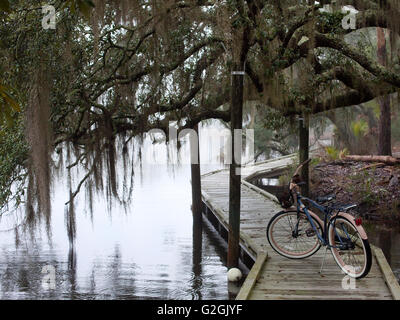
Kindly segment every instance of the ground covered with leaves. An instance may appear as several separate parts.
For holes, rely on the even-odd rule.
[[[348,204],[355,203],[359,205],[355,210],[359,215],[367,219],[393,224],[393,223],[400,224],[400,166],[392,166],[374,163],[368,163],[360,161],[346,161],[338,160],[331,162],[322,162],[315,165],[311,171],[311,197],[314,198],[320,196],[331,194],[336,194],[335,204]]]

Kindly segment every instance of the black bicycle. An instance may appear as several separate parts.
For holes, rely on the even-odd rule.
[[[325,246],[326,250],[330,250],[338,266],[348,275],[357,279],[365,277],[370,270],[372,262],[371,250],[366,233],[362,225],[362,219],[353,216],[347,212],[356,206],[355,204],[346,206],[322,205],[335,199],[332,195],[318,198],[314,201],[301,195],[300,186],[305,183],[300,181],[299,171],[310,159],[299,166],[292,177],[289,186],[289,201],[284,201],[286,210],[277,213],[270,221],[267,228],[267,238],[272,248],[278,253],[288,258],[299,259],[310,257],[318,251],[321,246]],[[309,206],[314,207],[324,213],[323,221],[309,209]],[[324,259],[320,270],[322,271]]]

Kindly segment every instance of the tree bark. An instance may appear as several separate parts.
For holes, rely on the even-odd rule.
[[[379,128],[378,149],[378,155],[392,155],[391,148],[391,116],[390,97],[387,95],[379,98],[380,108]],[[377,43],[378,51],[377,49],[378,62],[382,65],[386,67],[387,65],[387,51],[386,46],[385,31],[381,28],[377,28]]]
[[[349,155],[345,157],[345,160],[361,161],[368,162],[379,162],[384,163],[389,165],[393,165],[400,164],[400,159],[390,156],[382,156],[370,155],[366,156],[360,155]]]
[[[309,159],[309,115],[304,115],[299,122],[299,162],[302,163]],[[308,163],[302,167],[301,174],[302,180],[307,183],[302,186],[302,192],[304,196],[309,196],[309,165]]]
[[[240,74],[232,74],[231,103],[231,151],[232,157],[230,167],[229,200],[229,223],[228,246],[228,268],[237,267],[239,260],[240,219],[241,193],[241,176],[240,172],[241,160],[241,135],[236,134],[235,130],[242,129],[243,103],[243,84],[244,76]],[[243,65],[240,63],[234,63],[232,71],[243,71]]]

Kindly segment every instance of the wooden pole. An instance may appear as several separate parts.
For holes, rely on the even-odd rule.
[[[195,138],[193,135],[190,140],[191,158],[191,172],[192,194],[192,209],[193,219],[192,238],[193,242],[192,255],[192,269],[195,279],[192,284],[193,291],[199,293],[199,297],[201,300],[201,295],[200,290],[202,283],[200,275],[201,275],[202,265],[201,266],[202,256],[202,207],[203,209],[201,190],[201,178],[200,157],[199,138],[198,123],[192,128],[196,133]]]
[[[194,222],[196,219],[196,225],[201,227],[202,215],[202,206],[201,183],[200,157],[198,133],[198,124],[196,124],[193,129],[196,133],[196,137],[190,137],[191,159],[191,172],[192,194],[192,210]]]
[[[241,162],[241,139],[243,138],[234,131],[242,128],[243,104],[243,88],[244,74],[243,65],[240,63],[234,63],[233,66],[231,90],[231,140],[232,144],[231,151],[232,157],[230,167],[229,198],[229,223],[228,246],[228,268],[237,267],[239,262],[240,217],[241,193],[241,176],[240,172]]]
[[[193,219],[192,238],[193,242],[192,243],[192,271],[195,277],[192,283],[192,287],[193,291],[197,293],[200,300],[202,298],[200,290],[202,286],[202,276],[201,278],[202,270],[202,232],[203,230],[202,225],[201,214],[193,214]]]
[[[299,119],[299,162],[302,163],[309,159],[309,115],[305,115]],[[309,196],[309,165],[307,164],[302,167],[301,176],[303,180],[307,183],[302,186],[302,192],[304,196]]]

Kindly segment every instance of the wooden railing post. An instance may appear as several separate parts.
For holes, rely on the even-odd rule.
[[[193,129],[196,133],[196,137],[191,137],[190,141],[191,155],[191,173],[192,195],[192,208],[193,218],[196,219],[196,225],[201,226],[202,214],[202,207],[201,184],[201,177],[200,160],[199,139],[198,124],[196,124]]]
[[[228,268],[234,267],[238,266],[239,259],[240,219],[241,191],[241,175],[240,171],[241,163],[241,142],[242,136],[237,134],[235,130],[242,130],[243,100],[243,86],[244,76],[243,65],[239,63],[234,63],[232,75],[231,100],[231,143],[232,141],[231,154],[232,154],[230,168],[229,197],[229,224],[228,247]]]

